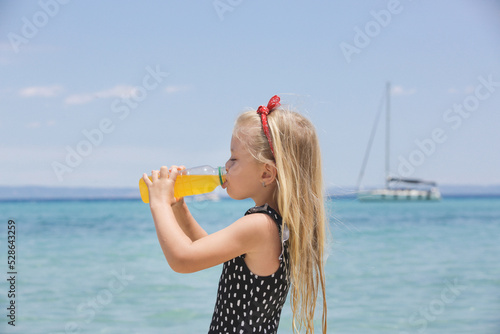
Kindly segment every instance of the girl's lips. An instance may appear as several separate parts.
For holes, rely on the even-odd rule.
[[[224,189],[228,188],[227,187],[227,180],[220,186]]]

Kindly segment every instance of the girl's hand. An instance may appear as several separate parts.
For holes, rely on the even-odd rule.
[[[178,173],[178,171],[184,168],[173,165],[169,170],[165,165],[161,167],[160,171],[156,170],[152,170],[152,180],[149,180],[147,174],[143,174],[143,179],[148,188],[149,194],[150,204],[151,208],[153,206],[166,204],[171,206],[177,202],[177,201],[174,195],[174,186]]]
[[[182,207],[185,202],[184,201],[184,197],[178,197],[180,198],[176,198],[176,202],[172,204],[172,207]],[[172,166],[172,168],[175,167],[177,167],[177,171],[180,172],[181,172],[186,169],[186,167],[182,165],[183,166]]]

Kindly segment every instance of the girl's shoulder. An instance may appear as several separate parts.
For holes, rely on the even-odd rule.
[[[245,214],[245,215],[233,223],[233,225],[241,225],[245,226],[245,230],[249,232],[252,231],[254,232],[267,233],[270,226],[276,226],[276,221],[272,215],[268,211],[256,210],[252,210],[255,208],[250,208]]]
[[[265,205],[261,206],[256,206],[248,209],[244,216],[255,216],[260,214],[262,218],[268,216],[268,222],[270,222],[269,217],[273,221],[275,226],[277,226],[280,237],[281,237],[282,233],[284,237],[287,241],[289,233],[286,224],[283,224],[282,218],[280,214],[274,209],[266,203]],[[281,229],[284,225],[284,230]]]
[[[275,221],[278,223],[281,223],[282,219],[278,212],[266,203],[262,206],[256,206],[251,208],[246,211],[245,216],[258,213],[262,213],[269,216]]]
[[[266,204],[265,205],[252,207],[246,211],[245,215],[232,224],[235,230],[240,232],[240,237],[252,238],[256,238],[261,242],[266,242],[268,238],[272,238],[276,231],[281,236],[281,216],[272,208]]]

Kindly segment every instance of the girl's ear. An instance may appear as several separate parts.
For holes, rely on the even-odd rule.
[[[273,164],[265,163],[263,167],[262,176],[262,181],[266,186],[271,184],[276,180],[277,176],[277,172],[276,168]]]

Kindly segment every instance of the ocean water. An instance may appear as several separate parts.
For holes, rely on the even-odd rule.
[[[117,201],[76,201],[0,202],[0,267],[5,278],[0,282],[0,333],[207,333],[211,318],[221,266],[191,274],[178,274],[169,269],[159,246],[148,206],[137,200]],[[332,238],[326,263],[328,318],[328,333],[500,333],[500,198],[454,198],[435,203],[361,203],[348,199],[328,200],[328,206]],[[208,232],[216,231],[240,217],[252,205],[251,201],[223,201],[191,203],[192,213]],[[15,297],[16,313],[15,327],[8,324],[8,291],[10,287],[7,263],[7,232],[9,219],[15,221],[16,231]],[[291,333],[291,313],[287,302],[283,311],[279,333]]]

